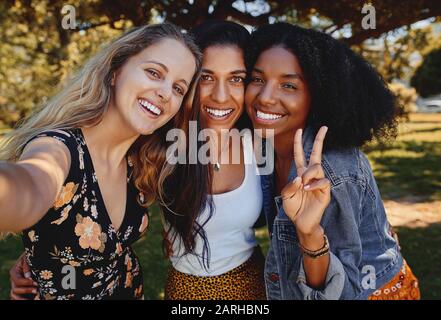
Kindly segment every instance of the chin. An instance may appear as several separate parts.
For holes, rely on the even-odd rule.
[[[262,135],[261,133],[262,138],[268,139],[269,138],[273,138],[277,135],[274,129],[270,128],[263,128],[262,131]]]
[[[210,123],[208,127],[214,130],[219,133],[221,133],[222,130],[231,130],[234,126],[235,125],[230,125],[228,124],[222,125]]]
[[[273,128],[266,126],[264,126],[260,124],[253,123],[253,127],[255,134],[256,134],[260,137],[265,138],[269,138],[273,137],[277,135],[279,130],[275,129],[277,128]]]
[[[136,134],[141,135],[149,135],[153,133],[158,128],[152,128],[151,126],[147,127],[144,125],[145,126],[140,125],[136,125],[132,127],[136,133]]]

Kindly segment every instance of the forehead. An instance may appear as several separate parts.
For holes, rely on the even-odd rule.
[[[211,46],[205,49],[203,53],[203,68],[218,72],[227,72],[239,70],[245,70],[245,64],[243,55],[243,51],[238,47],[233,45],[224,45],[220,46]]]
[[[262,71],[267,74],[289,74],[296,73],[302,75],[302,71],[298,60],[296,56],[290,51],[282,47],[272,47],[262,52],[259,56],[256,62],[254,67]]]
[[[190,81],[195,71],[196,67],[195,57],[187,47],[179,41],[170,38],[166,38],[151,45],[143,50],[135,56],[138,62],[154,61],[162,64],[167,67],[169,73],[176,77],[181,77],[188,81]]]

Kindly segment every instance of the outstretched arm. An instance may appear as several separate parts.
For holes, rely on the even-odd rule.
[[[14,163],[0,162],[0,231],[4,231],[19,232],[37,223],[44,215],[54,202],[66,178],[70,168],[71,159],[69,150],[62,142],[50,137],[41,137],[30,142],[25,148],[18,162]]]

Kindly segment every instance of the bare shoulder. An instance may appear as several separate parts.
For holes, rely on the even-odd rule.
[[[69,171],[71,162],[71,155],[69,150],[65,143],[64,143],[55,137],[43,136],[34,139],[26,145],[18,162],[22,164],[29,164],[35,166],[49,174],[56,173],[66,177]]]

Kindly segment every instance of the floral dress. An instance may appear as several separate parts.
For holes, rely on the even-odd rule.
[[[71,154],[71,167],[61,191],[53,206],[39,222],[22,233],[26,259],[31,268],[32,278],[38,283],[39,299],[138,299],[143,298],[143,278],[140,262],[130,246],[147,230],[148,220],[147,210],[138,203],[143,201],[142,195],[136,189],[130,177],[132,170],[130,161],[128,160],[127,197],[125,214],[120,229],[115,231],[105,207],[91,158],[80,129],[66,130],[57,130],[46,132],[36,137],[47,136],[55,138],[67,146]]]

